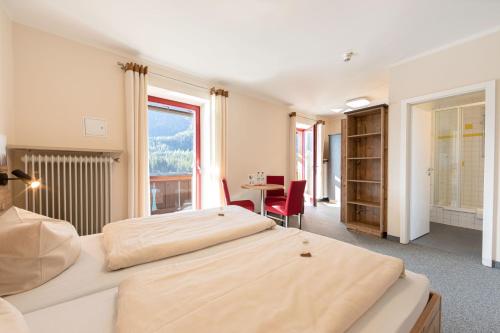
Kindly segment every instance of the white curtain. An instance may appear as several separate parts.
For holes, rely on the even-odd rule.
[[[125,66],[125,96],[126,100],[125,105],[127,128],[128,179],[128,217],[130,218],[146,216],[150,214],[149,174],[148,165],[148,145],[147,100],[147,88],[148,82],[147,67],[133,63],[127,63]]]
[[[289,138],[289,163],[290,161],[289,170],[289,179],[290,181],[295,180],[297,180],[297,172],[296,167],[297,169],[296,154],[296,113],[291,113],[289,119],[290,117]]]
[[[316,196],[318,200],[325,197],[324,192],[324,170],[323,157],[325,137],[324,135],[325,131],[324,126],[324,122],[321,120],[317,122],[317,152],[316,157],[317,155],[316,186]]]
[[[228,107],[227,102],[229,95],[228,91],[221,89],[212,88],[210,92],[211,94],[211,103],[213,124],[212,128],[213,132],[213,139],[211,165],[211,170],[210,174],[212,179],[210,189],[210,196],[205,200],[209,200],[209,204],[203,206],[221,206],[225,203],[223,190],[221,186],[221,179],[227,177],[227,127]]]

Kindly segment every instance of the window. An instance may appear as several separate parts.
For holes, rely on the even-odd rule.
[[[166,213],[200,207],[201,203],[200,197],[201,189],[200,160],[200,107],[195,105],[187,104],[151,96],[149,96],[148,115],[149,161],[151,206],[151,214],[157,214]]]

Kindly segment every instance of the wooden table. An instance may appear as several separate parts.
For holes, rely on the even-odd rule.
[[[254,190],[260,190],[261,192],[261,215],[265,215],[265,208],[264,201],[265,191],[269,190],[273,190],[284,189],[284,185],[270,184],[265,184],[255,185],[249,184],[245,184],[241,186],[243,189]]]

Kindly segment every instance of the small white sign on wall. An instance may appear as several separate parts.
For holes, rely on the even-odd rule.
[[[107,135],[107,122],[103,119],[91,117],[84,117],[83,121],[84,127],[84,134],[85,136],[89,136],[106,137]]]

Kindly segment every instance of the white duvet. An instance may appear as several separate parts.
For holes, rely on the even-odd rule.
[[[162,259],[202,249],[210,246],[248,236],[274,227],[275,223],[269,218],[256,214],[237,206],[229,206],[224,208],[222,217],[220,208],[196,211],[184,212],[132,219],[107,224],[103,229],[103,243],[106,255],[107,267],[110,271]]]
[[[399,259],[382,255],[345,243],[294,229],[290,229],[221,256],[209,257],[181,264],[163,266],[157,269],[141,272],[121,283],[119,287],[116,327],[118,333],[141,332],[337,332],[345,332],[369,309],[404,272],[403,262]]]

